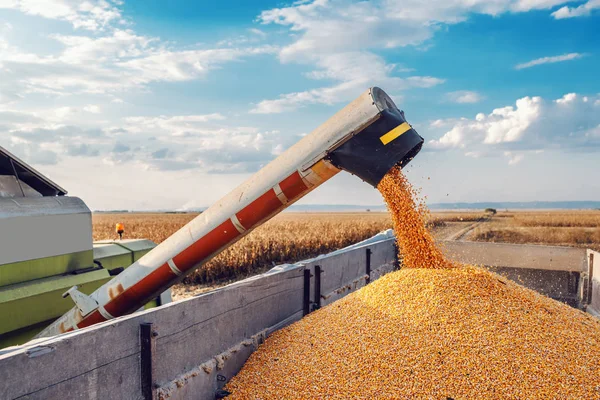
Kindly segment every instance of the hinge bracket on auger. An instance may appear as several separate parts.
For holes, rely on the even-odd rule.
[[[89,296],[79,291],[78,290],[78,286],[74,286],[71,288],[62,295],[63,299],[70,295],[76,306],[80,311],[83,317],[87,316],[89,314],[98,308],[98,304],[96,300]]]

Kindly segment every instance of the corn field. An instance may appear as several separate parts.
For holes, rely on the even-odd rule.
[[[322,213],[286,213],[278,216],[257,229],[190,275],[184,283],[202,284],[228,280],[245,276],[282,263],[298,261],[342,248],[368,238],[379,232],[391,227],[391,219],[387,213],[338,213],[334,215]],[[162,242],[181,227],[194,218],[198,214],[154,214],[133,213],[129,214],[93,214],[93,240],[116,239],[115,226],[117,222],[124,224],[125,230],[124,238],[146,238],[158,243]]]

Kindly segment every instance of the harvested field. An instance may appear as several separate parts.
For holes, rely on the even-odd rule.
[[[467,240],[510,243],[555,245],[591,248],[595,250],[600,250],[600,210],[593,211],[549,211],[500,213],[475,229]]]
[[[498,229],[482,228],[474,233],[474,240],[480,241],[539,244],[547,244],[597,248],[600,243],[600,229],[572,228],[540,228],[536,227],[527,229]]]
[[[597,211],[570,211],[566,212],[562,211],[544,212],[523,212],[513,216],[515,225],[523,227],[590,227],[595,228],[600,227],[600,211],[596,210]]]
[[[423,223],[426,210],[414,204],[414,192],[398,170],[391,170],[378,186],[391,211],[404,262],[401,270],[390,274],[276,332],[251,356],[242,370],[226,386],[234,399],[407,398],[460,399],[503,398],[600,398],[600,321],[580,311],[519,286],[481,268],[446,263]]]

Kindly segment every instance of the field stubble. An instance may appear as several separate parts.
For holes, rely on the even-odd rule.
[[[578,210],[576,211],[535,211],[504,213],[499,213],[488,222],[476,228],[468,240],[525,244],[536,244],[585,247],[600,251],[600,210]]]

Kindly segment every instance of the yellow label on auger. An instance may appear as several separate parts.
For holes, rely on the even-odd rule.
[[[380,137],[381,142],[385,145],[386,145],[400,136],[404,133],[411,129],[411,126],[406,122],[404,122],[392,130]]]

